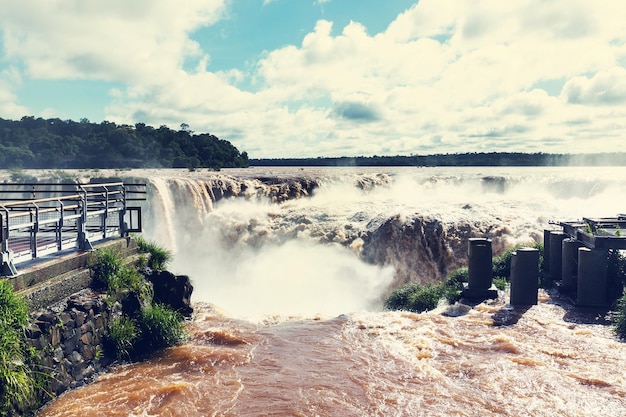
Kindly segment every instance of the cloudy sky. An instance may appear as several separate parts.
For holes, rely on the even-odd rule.
[[[626,0],[609,0],[229,0],[0,0],[0,118],[17,119],[26,116],[134,124],[138,122],[177,129],[185,122],[196,133],[210,133],[227,140],[252,157],[285,157],[420,154],[495,151],[550,152],[591,152],[624,150],[626,131]]]

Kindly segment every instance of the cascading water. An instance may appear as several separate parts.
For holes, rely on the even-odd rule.
[[[507,295],[471,308],[457,305],[452,316],[441,314],[447,307],[423,314],[380,311],[382,298],[392,287],[411,281],[435,282],[466,261],[467,239],[480,236],[491,237],[496,253],[513,244],[540,240],[549,221],[616,215],[625,209],[626,168],[404,168],[400,169],[330,168],[326,169],[227,170],[221,173],[153,173],[148,176],[152,189],[145,234],[176,251],[172,271],[192,276],[197,315],[188,325],[191,340],[138,364],[120,366],[90,385],[68,393],[40,412],[41,416],[92,416],[109,415],[156,416],[492,416],[620,416],[626,414],[626,347],[617,340],[601,315],[575,311],[552,293],[540,292],[540,304],[520,313],[506,308]]]

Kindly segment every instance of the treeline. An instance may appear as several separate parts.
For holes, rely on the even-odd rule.
[[[84,168],[200,168],[247,167],[249,163],[247,153],[240,151],[229,142],[210,134],[194,134],[184,123],[178,131],[163,126],[156,128],[140,123],[133,125],[120,125],[110,122],[92,123],[85,119],[78,122],[68,120],[35,118],[30,115],[18,121],[0,119],[0,168],[50,168],[61,169]]]
[[[370,156],[323,158],[325,157],[311,158],[252,159],[249,165],[256,166],[419,166],[429,167],[436,166],[626,166],[626,153],[567,154],[527,153],[499,152],[483,153],[439,154],[420,156],[416,155],[408,156]]]

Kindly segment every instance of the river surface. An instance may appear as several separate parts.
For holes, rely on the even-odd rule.
[[[187,325],[190,339],[141,363],[117,366],[91,384],[69,392],[47,406],[37,416],[553,416],[626,416],[626,346],[616,338],[607,322],[607,311],[577,310],[555,292],[540,291],[539,304],[527,309],[511,309],[506,290],[498,299],[475,305],[442,306],[423,314],[381,311],[381,297],[402,280],[426,280],[464,262],[467,237],[486,234],[502,247],[539,238],[551,219],[570,220],[594,216],[615,216],[626,208],[626,169],[586,169],[357,169],[298,170],[262,169],[222,171],[219,181],[248,184],[231,198],[206,202],[206,188],[193,185],[219,174],[166,172],[133,175],[151,177],[153,218],[146,226],[146,234],[175,248],[174,272],[189,274],[194,281],[195,316]],[[287,178],[298,175],[321,179],[315,192],[277,203],[259,184],[252,196],[250,180],[269,175]],[[187,229],[173,220],[188,211]],[[408,273],[414,269],[433,272]]]

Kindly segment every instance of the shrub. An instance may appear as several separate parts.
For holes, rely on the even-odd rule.
[[[467,267],[461,267],[451,272],[448,276],[446,281],[449,286],[454,286],[460,289],[464,288],[462,284],[468,282],[469,276],[469,271]]]
[[[390,295],[385,302],[385,308],[389,310],[399,310],[407,308],[409,302],[409,298],[412,293],[417,290],[418,284],[409,284],[402,287],[395,289]]]
[[[468,282],[469,276],[469,271],[467,267],[461,267],[463,268],[458,268],[450,273],[445,281],[444,280],[445,291],[444,295],[448,303],[452,304],[460,299],[460,295],[464,288],[464,283]]]
[[[508,281],[506,277],[503,277],[497,276],[493,278],[493,283],[497,289],[501,290],[505,290],[506,286]]]
[[[26,302],[14,292],[12,284],[6,279],[0,279],[0,323],[6,325],[11,328],[20,329],[27,325],[28,321],[28,308]]]
[[[32,371],[26,363],[26,350],[23,329],[28,321],[28,309],[25,301],[16,295],[10,282],[5,279],[0,279],[0,415],[10,414],[12,410],[26,407],[34,398],[34,389],[35,383]]]
[[[113,275],[109,279],[108,291],[112,295],[116,295],[122,292],[126,293],[131,292],[143,296],[150,294],[150,287],[144,276],[137,271],[134,267],[127,265],[122,265],[120,269]]]
[[[125,316],[122,316],[110,322],[109,329],[109,338],[117,359],[120,360],[130,360],[132,354],[135,349],[135,343],[139,338],[141,334],[139,329],[133,320]]]
[[[500,255],[492,259],[492,275],[495,277],[503,277],[505,278],[510,277],[511,261],[512,254],[522,246],[516,246],[506,250]]]
[[[614,330],[620,339],[626,340],[626,294],[618,300],[617,305],[617,309],[613,319],[613,324]]]
[[[456,287],[446,285],[446,283],[432,285],[424,285],[413,283],[395,290],[388,298],[385,303],[385,308],[391,310],[406,310],[416,312],[423,312],[436,308],[440,300],[444,298],[450,302],[454,301],[458,294]]]
[[[442,285],[427,285],[423,286],[418,286],[414,292],[409,295],[408,304],[409,311],[420,312],[428,311],[437,307],[439,300],[443,298],[444,294],[444,289]]]
[[[139,320],[139,324],[143,338],[142,349],[151,350],[172,346],[183,340],[185,334],[182,317],[179,313],[163,305],[155,304],[142,310]]]
[[[153,269],[160,270],[165,269],[167,264],[171,261],[172,257],[172,253],[168,250],[160,246],[155,242],[151,241],[147,241],[143,236],[139,235],[136,238],[137,245],[140,251],[151,254],[148,260],[147,266]]]
[[[96,251],[94,255],[90,260],[89,266],[92,271],[95,285],[99,287],[103,287],[109,289],[114,278],[122,268],[123,264],[123,261],[119,253],[109,248],[105,248]]]
[[[608,253],[607,265],[608,289],[607,287],[609,301],[612,303],[622,297],[624,285],[626,282],[626,258],[621,254],[619,250],[609,250]]]

